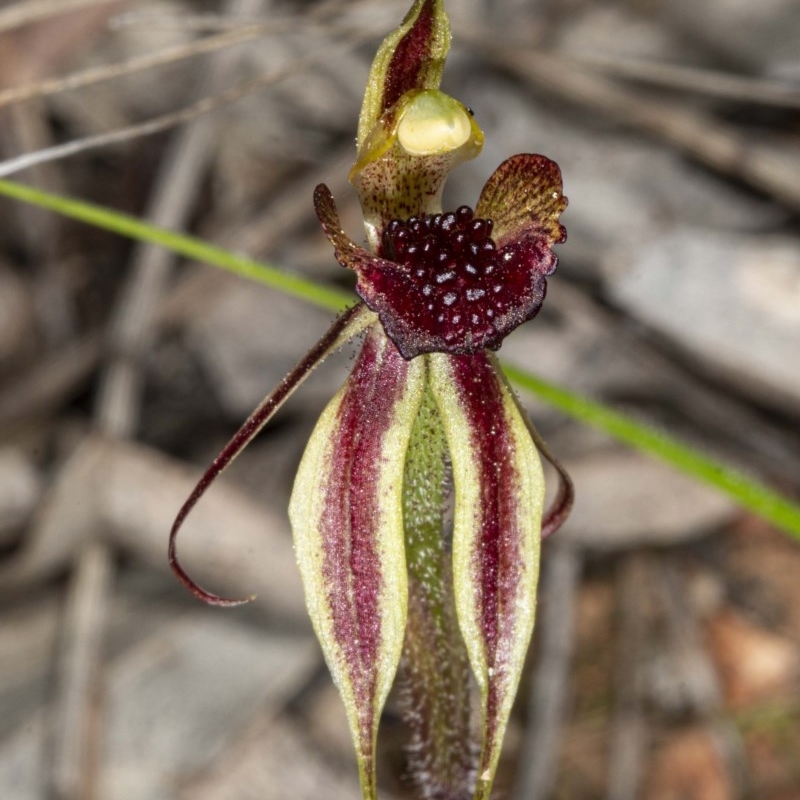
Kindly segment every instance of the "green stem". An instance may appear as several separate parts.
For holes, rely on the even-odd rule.
[[[444,536],[445,473],[446,443],[437,406],[430,392],[426,391],[411,437],[405,468],[403,510],[409,583],[408,617],[402,662],[403,713],[412,735],[408,754],[408,769],[420,797],[426,800],[469,800],[472,796],[474,760],[477,753],[470,730],[470,670],[467,654],[456,619],[452,570]]]

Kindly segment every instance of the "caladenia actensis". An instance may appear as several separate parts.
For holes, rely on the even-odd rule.
[[[368,247],[358,246],[342,230],[330,191],[322,184],[314,192],[316,212],[341,264],[355,272],[361,302],[345,312],[305,358],[258,407],[209,468],[177,516],[170,538],[170,561],[178,577],[197,597],[220,606],[240,603],[207,592],[192,581],[177,562],[176,533],[197,500],[324,357],[360,333],[365,339],[349,379],[322,413],[298,470],[289,511],[309,614],[345,706],[355,746],[364,799],[376,799],[375,750],[380,713],[400,667],[401,696],[411,734],[408,769],[421,797],[448,800],[489,799],[505,730],[534,625],[540,540],[561,525],[573,501],[570,479],[548,452],[502,375],[493,354],[507,334],[538,312],[557,261],[551,247],[566,238],[558,219],[565,206],[558,166],[541,155],[511,156],[491,175],[474,207],[442,212],[442,187],[451,169],[480,152],[483,136],[469,108],[438,90],[450,38],[448,22],[440,1],[418,0],[399,28],[382,43],[371,69],[358,128],[357,157],[349,178],[362,203]],[[539,452],[554,464],[560,488],[550,510],[544,511],[544,482]],[[473,685],[480,699],[480,719],[472,720]]]

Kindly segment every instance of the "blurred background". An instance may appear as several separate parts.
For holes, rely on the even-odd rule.
[[[0,236],[0,796],[6,800],[353,800],[360,795],[344,716],[305,617],[285,511],[296,464],[315,419],[346,374],[354,346],[322,366],[197,508],[181,539],[185,567],[213,590],[259,598],[237,610],[206,609],[179,587],[166,567],[166,538],[172,519],[205,466],[261,398],[326,330],[332,315],[255,284],[2,198]],[[486,134],[485,152],[450,178],[446,205],[473,204],[491,171],[511,153],[539,151],[560,163],[570,206],[563,220],[569,232],[543,313],[506,340],[500,355],[512,363],[632,414],[800,499],[800,8],[796,0],[559,0],[450,0],[455,40],[442,88],[471,106]],[[800,791],[800,545],[714,492],[524,396],[534,421],[573,474],[578,500],[571,521],[544,549],[538,632],[506,744],[497,795],[514,799],[798,800]],[[320,180],[332,186],[350,234],[359,237],[359,208],[346,182],[364,82],[376,45],[407,11],[408,0],[309,3],[269,0],[19,0],[0,4],[0,175],[119,209],[330,284],[351,285],[314,220],[310,193]],[[380,778],[385,798],[404,799],[403,729],[392,698],[382,727]]]

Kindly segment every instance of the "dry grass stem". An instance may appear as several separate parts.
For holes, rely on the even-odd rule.
[[[778,81],[760,79],[673,64],[661,63],[639,59],[587,55],[573,58],[576,63],[598,68],[607,75],[624,78],[643,84],[745,103],[789,109],[800,109],[800,86]]]
[[[212,13],[198,14],[174,14],[144,10],[127,12],[114,16],[110,21],[110,26],[113,30],[129,27],[140,27],[207,33],[232,30],[255,25],[267,27],[272,31],[307,28],[310,23],[320,22],[341,13],[346,10],[351,11],[358,6],[366,4],[372,0],[327,0],[316,5],[301,16],[289,16],[282,20],[272,20],[267,23],[262,22],[260,16],[245,14],[216,14]]]
[[[50,785],[54,796],[60,800],[78,800],[91,795],[92,765],[97,763],[96,739],[86,740],[84,735],[97,700],[108,599],[112,578],[112,560],[105,542],[96,541],[88,544],[81,554],[71,581],[61,629],[61,637],[57,665],[58,685],[52,722],[53,748],[50,777]]]
[[[610,743],[608,800],[635,800],[639,797],[649,737],[649,728],[643,706],[643,669],[644,655],[647,651],[649,586],[652,579],[652,566],[647,555],[640,552],[634,552],[625,556],[620,568],[617,584],[618,611],[620,620],[615,688],[615,706]]]
[[[342,2],[323,4],[302,18],[293,17],[265,22],[243,22],[244,19],[257,19],[254,15],[246,17],[239,15],[229,18],[221,18],[217,29],[224,28],[224,32],[202,38],[196,41],[165,48],[153,53],[133,57],[122,62],[93,67],[65,75],[0,91],[0,108],[7,105],[78,89],[152,69],[167,66],[177,62],[248,42],[265,35],[308,28],[310,23],[320,23],[342,9]],[[150,13],[141,19],[149,24],[155,19]],[[335,32],[341,28],[326,25],[326,30]],[[184,22],[184,17],[179,17],[176,21]]]
[[[154,53],[134,57],[123,62],[90,68],[60,77],[47,79],[39,82],[0,91],[0,107],[38,97],[45,97],[66,91],[75,90],[106,81],[167,65],[196,56],[211,53],[221,49],[252,40],[279,27],[273,24],[257,24],[212,36],[187,44],[183,44],[163,49]]]
[[[19,156],[0,163],[0,177],[6,177],[42,164],[73,156],[107,146],[128,142],[135,139],[164,131],[230,105],[251,94],[294,76],[311,65],[329,58],[337,52],[350,49],[360,42],[374,37],[375,31],[360,31],[328,47],[322,48],[310,55],[295,60],[285,66],[254,79],[243,81],[212,97],[205,98],[181,109],[150,120],[110,132],[86,137]]]
[[[723,174],[746,183],[794,210],[800,209],[800,166],[790,159],[781,157],[774,148],[741,134],[731,126],[676,102],[661,98],[657,100],[621,87],[606,79],[589,73],[566,60],[528,49],[514,48],[473,32],[466,32],[461,38],[469,38],[471,44],[497,64],[513,71],[520,79],[554,95],[559,99],[591,109],[655,136]]]
[[[551,796],[558,769],[559,749],[568,713],[568,690],[571,659],[574,647],[574,619],[577,593],[580,585],[583,557],[580,551],[567,544],[555,543],[545,550],[541,593],[542,602],[539,625],[541,633],[538,651],[540,653],[533,680],[529,702],[530,721],[520,749],[520,767],[511,800],[544,800]]]
[[[105,5],[119,4],[120,0],[24,0],[0,10],[0,33],[25,25],[34,23],[70,12]]]

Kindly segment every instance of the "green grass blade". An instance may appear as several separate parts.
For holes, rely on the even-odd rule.
[[[550,383],[516,367],[504,364],[503,369],[511,381],[571,417],[602,430],[611,436],[639,450],[662,460],[680,471],[720,490],[744,508],[767,520],[800,541],[800,506],[757,481],[710,458],[664,433],[659,432],[597,402]],[[0,178],[0,194],[50,210],[60,214],[133,239],[160,245],[182,256],[220,267],[242,277],[257,281],[285,293],[332,311],[341,310],[354,301],[351,294],[285,272],[276,267],[240,256],[192,237],[151,225],[131,216],[102,207],[45,192]]]
[[[0,179],[0,194],[50,210],[67,217],[140,241],[160,245],[179,255],[223,268],[239,276],[259,282],[285,293],[333,311],[340,311],[353,303],[354,298],[351,293],[335,289],[286,272],[276,267],[241,256],[193,237],[148,224],[135,217],[99,206],[46,192],[14,182]]]
[[[740,505],[772,523],[800,541],[800,506],[746,475],[708,457],[668,435],[638,422],[595,401],[548,382],[516,367],[504,363],[503,368],[508,378],[518,386],[536,395],[545,402],[572,417],[601,430],[620,441],[667,463],[684,473],[716,488],[728,495]]]

